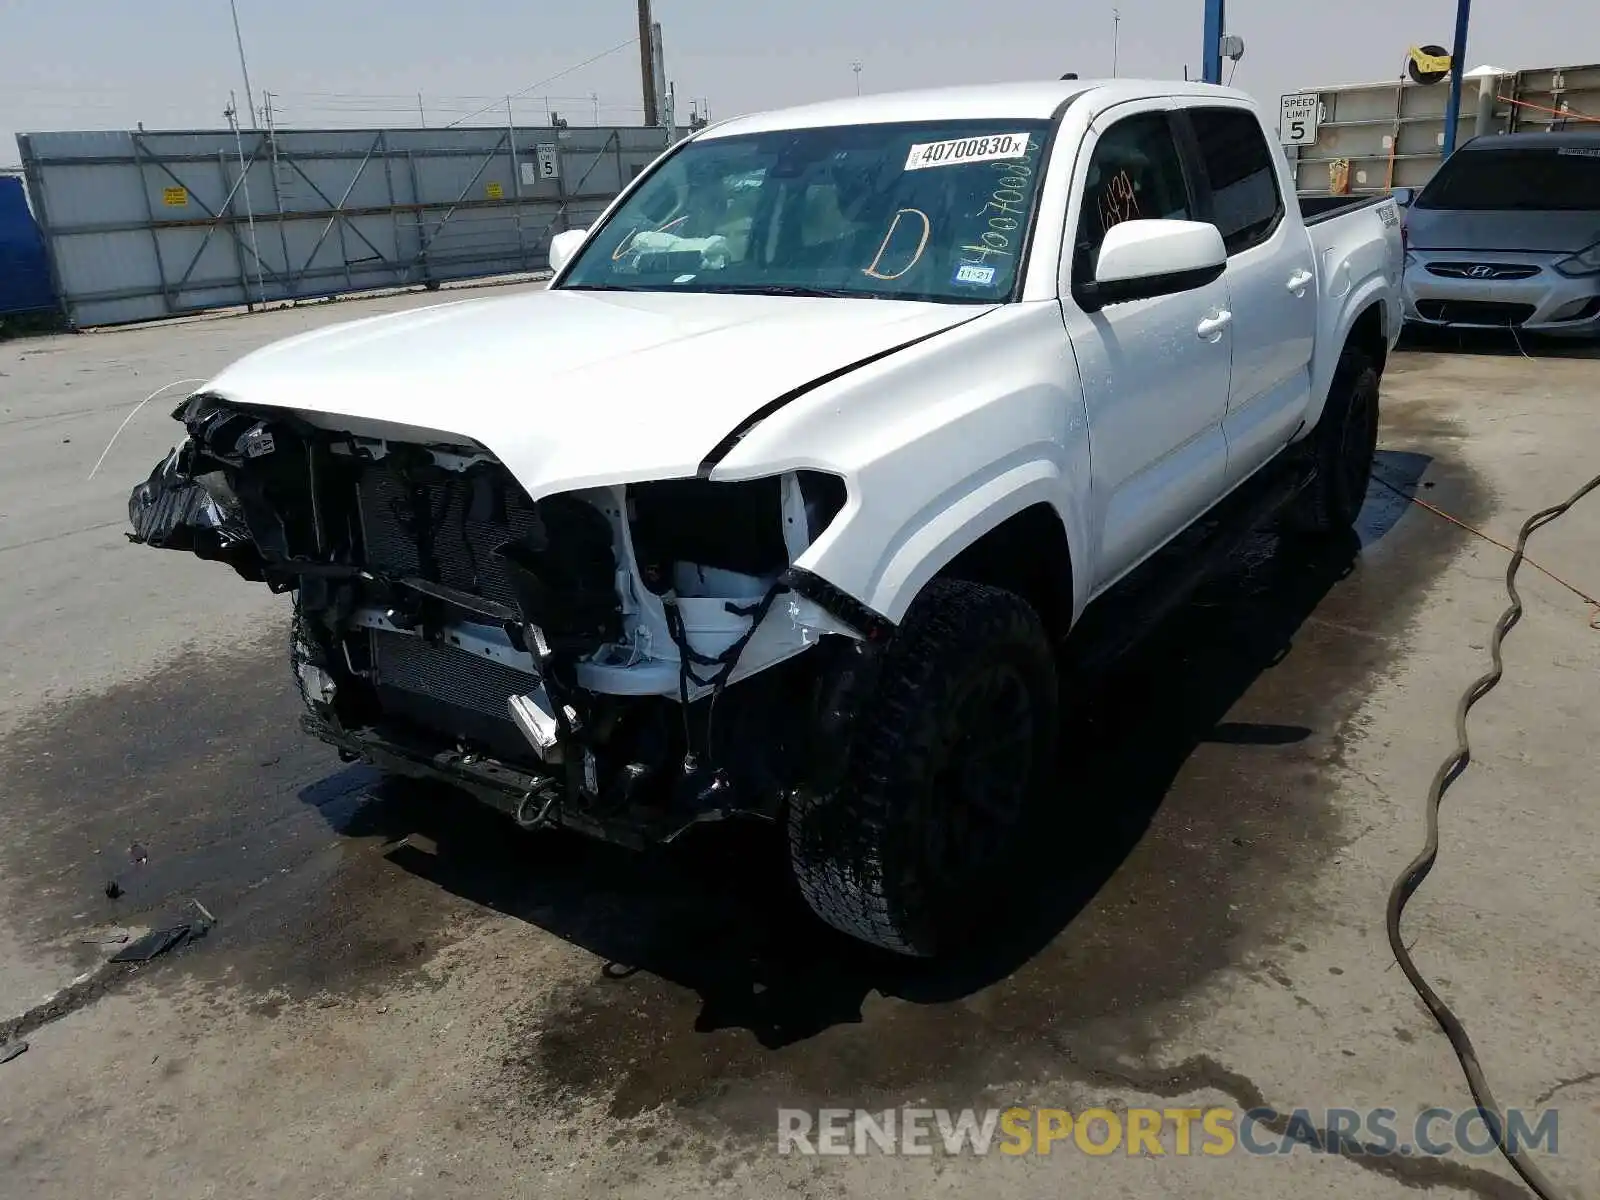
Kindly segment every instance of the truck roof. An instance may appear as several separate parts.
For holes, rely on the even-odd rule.
[[[701,137],[729,136],[789,129],[915,121],[1005,119],[1048,120],[1067,102],[1093,96],[1097,106],[1153,96],[1189,96],[1249,102],[1245,92],[1196,82],[1128,79],[1074,80],[1030,81],[885,93],[846,98],[731,118],[707,130]]]

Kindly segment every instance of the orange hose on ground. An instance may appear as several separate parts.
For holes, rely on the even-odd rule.
[[[1436,506],[1429,503],[1375,474],[1374,478],[1399,496],[1423,508],[1444,520],[1510,553],[1517,553],[1516,549]],[[1523,561],[1529,566],[1542,573],[1595,609],[1590,625],[1600,630],[1600,601],[1523,554]]]

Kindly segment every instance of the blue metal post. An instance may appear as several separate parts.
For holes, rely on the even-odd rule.
[[[1221,39],[1224,31],[1225,9],[1225,0],[1205,0],[1204,21],[1204,52],[1202,58],[1202,78],[1205,83],[1222,84]]]
[[[1455,149],[1462,90],[1463,76],[1465,70],[1470,10],[1470,0],[1458,0],[1457,14],[1452,53],[1452,63],[1444,142],[1441,153],[1447,158]]]

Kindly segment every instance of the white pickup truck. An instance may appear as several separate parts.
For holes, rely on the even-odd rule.
[[[535,828],[559,826],[637,846],[671,840],[698,822],[749,816],[784,822],[798,886],[819,916],[850,935],[903,954],[939,954],[969,936],[1004,898],[1030,816],[1062,794],[1052,759],[1069,672],[1057,653],[1093,604],[1160,549],[1250,488],[1272,485],[1271,518],[1313,535],[1349,527],[1362,503],[1377,438],[1379,380],[1400,327],[1399,215],[1386,197],[1305,218],[1254,104],[1238,91],[1186,83],[1073,80],[876,96],[742,118],[704,130],[668,150],[588,229],[554,237],[549,290],[439,305],[322,329],[267,347],[230,366],[177,410],[188,436],[130,496],[131,540],[200,554],[296,597],[292,656],[310,731],[353,760],[452,784]]]

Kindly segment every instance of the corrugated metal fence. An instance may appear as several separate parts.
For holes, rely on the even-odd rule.
[[[46,254],[39,230],[30,211],[21,178],[0,175],[0,314],[47,310],[55,306]]]
[[[1384,192],[1393,187],[1420,187],[1428,182],[1441,163],[1449,82],[1422,87],[1408,81],[1403,85],[1397,82],[1341,87],[1317,91],[1321,109],[1315,144],[1303,147],[1296,157],[1297,188],[1306,193],[1333,191],[1333,177],[1344,172],[1340,164],[1348,164],[1348,190],[1353,194]],[[1533,131],[1555,128],[1600,128],[1587,118],[1600,117],[1600,65],[1526,70],[1499,76],[1491,85],[1494,95],[1488,133]],[[1480,82],[1468,78],[1464,84],[1457,144],[1475,135]]]
[[[17,139],[34,207],[49,249],[55,287],[72,322],[80,326],[115,324],[201,310],[542,269],[553,234],[590,223],[621,189],[666,147],[662,128],[504,128],[348,131],[27,133]]]

